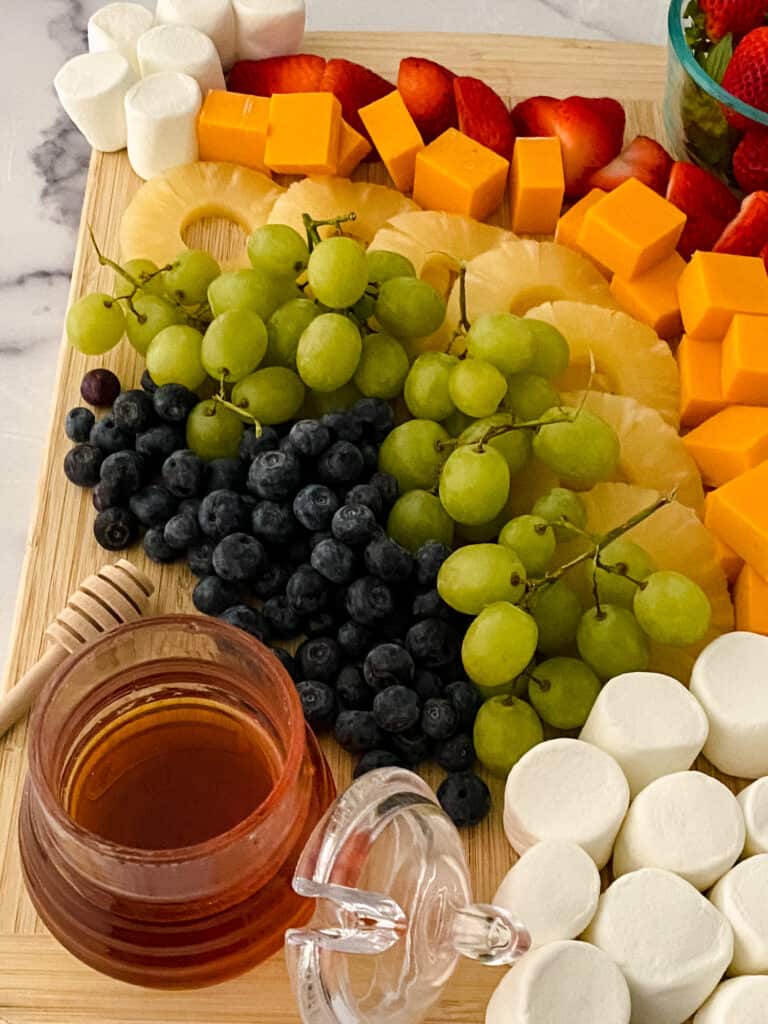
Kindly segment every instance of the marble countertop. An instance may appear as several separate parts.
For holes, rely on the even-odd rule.
[[[0,322],[0,662],[4,661],[49,414],[57,357],[89,153],[84,141],[59,108],[50,83],[60,64],[85,48],[85,28],[88,18],[105,0],[36,0],[12,5],[5,11],[0,78],[0,298],[3,307]],[[309,0],[308,29],[317,30],[467,31],[623,40],[664,43],[666,0],[473,0],[469,22],[467,0],[440,0],[440,4],[382,3],[378,0]]]

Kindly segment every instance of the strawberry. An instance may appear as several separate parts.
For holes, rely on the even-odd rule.
[[[355,129],[369,138],[364,126],[358,114],[359,108],[367,105],[394,91],[394,86],[377,74],[364,66],[348,60],[335,58],[328,60],[318,88],[322,91],[331,91],[340,100],[344,119]]]
[[[599,188],[610,192],[631,177],[636,178],[660,194],[665,194],[673,162],[666,150],[656,141],[646,136],[639,135],[613,161],[593,174],[588,181],[588,189]]]
[[[509,111],[505,103],[497,93],[479,79],[465,76],[454,78],[453,85],[460,131],[506,158],[511,159],[515,135],[515,131]]]
[[[556,131],[562,144],[566,191],[569,197],[581,197],[589,191],[589,179],[594,172],[614,159],[622,148],[625,123],[625,115],[621,104],[615,100],[607,98],[596,99],[579,97],[571,97],[561,101],[557,114]]]
[[[740,188],[747,193],[759,190],[768,189],[768,128],[755,125],[747,131],[733,153],[733,170],[734,176]]]
[[[764,111],[768,111],[768,27],[754,29],[745,36],[736,48],[722,80],[723,88],[746,103]],[[729,122],[733,127],[745,130],[753,125],[748,118],[726,106],[724,112]]]
[[[725,227],[738,211],[739,204],[737,199],[724,183],[709,171],[687,162],[675,162],[672,167],[665,197],[687,215],[687,221],[677,249],[684,258],[689,259],[695,250],[710,251]]]
[[[717,42],[730,32],[738,39],[745,35],[753,29],[765,24],[768,13],[768,0],[699,0],[699,7],[704,16],[705,31],[710,40]]]
[[[407,57],[400,61],[397,87],[425,142],[429,142],[451,127],[457,127],[458,122],[453,84],[456,75],[444,66],[425,58]]]
[[[519,103],[512,109],[512,118],[518,135],[540,137],[556,135],[556,123],[560,100],[549,96],[535,96]]]
[[[275,93],[309,92],[318,90],[326,65],[325,59],[319,56],[308,54],[296,54],[257,60],[247,60],[236,62],[230,73],[228,87],[231,91],[260,96],[270,96]]]
[[[714,246],[714,252],[727,253],[750,256],[759,256],[768,242],[768,191],[756,191],[744,199],[736,216],[728,223]]]

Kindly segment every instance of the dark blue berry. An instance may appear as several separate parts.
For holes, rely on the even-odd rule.
[[[475,764],[476,756],[472,737],[466,733],[457,733],[457,734],[437,744],[435,748],[434,757],[437,764],[447,772],[460,772],[471,768]]]
[[[445,689],[445,696],[451,703],[457,715],[457,727],[460,731],[471,733],[477,713],[483,701],[479,692],[473,684],[465,680],[457,680],[448,684]]]
[[[157,464],[161,463],[174,452],[186,448],[186,440],[183,429],[171,424],[159,424],[137,435],[135,441],[135,450],[146,456],[152,463]]]
[[[338,674],[341,663],[341,653],[337,643],[334,639],[326,636],[306,640],[299,647],[296,653],[296,658],[303,678],[315,679],[325,681],[331,680]]]
[[[388,402],[382,399],[365,397],[358,400],[351,408],[351,412],[363,425],[368,436],[374,441],[379,443],[383,441],[394,425],[394,417],[392,409]]]
[[[195,497],[203,493],[206,473],[205,464],[201,458],[191,449],[181,449],[170,455],[163,463],[161,469],[161,475],[163,483],[170,492],[179,498],[188,498]]]
[[[395,502],[399,495],[399,488],[396,478],[387,473],[377,472],[371,476],[369,483],[378,489],[384,503],[385,509],[389,509]]]
[[[438,572],[441,566],[451,553],[451,549],[439,541],[429,541],[419,547],[414,557],[416,578],[419,584],[426,587],[434,587],[436,583]]]
[[[311,564],[313,568],[329,581],[336,584],[349,583],[355,575],[357,561],[354,552],[346,545],[334,539],[326,539],[314,546],[311,555]]]
[[[263,642],[269,639],[268,630],[259,611],[245,604],[237,604],[226,609],[218,616],[221,620],[248,633]]]
[[[395,767],[404,767],[402,760],[394,753],[391,751],[381,749],[369,751],[362,755],[355,768],[353,774],[353,778],[357,779],[371,771],[382,768]]]
[[[274,656],[281,664],[295,682],[299,682],[298,669],[293,656],[283,648],[279,646],[273,646],[269,649]]]
[[[294,637],[302,631],[302,617],[288,601],[286,595],[277,595],[265,601],[262,612],[265,621],[275,636],[283,638]]]
[[[163,531],[165,541],[171,549],[177,552],[186,551],[200,541],[201,535],[196,514],[180,511],[166,522]]]
[[[322,611],[306,619],[304,625],[304,631],[308,638],[313,638],[326,636],[334,631],[335,621],[333,614],[327,611]]]
[[[145,369],[142,374],[140,382],[142,389],[150,395],[154,394],[157,390],[158,386],[152,378],[148,370]]]
[[[363,504],[345,504],[334,513],[331,523],[331,531],[336,539],[350,546],[359,546],[366,545],[381,532],[374,513],[371,508]]]
[[[365,563],[370,573],[388,583],[401,583],[408,579],[413,569],[413,558],[407,550],[396,542],[382,533],[369,542],[364,553]]]
[[[204,497],[201,502],[198,519],[201,530],[207,536],[215,540],[219,540],[232,533],[243,532],[248,529],[250,516],[248,510],[236,492],[227,490],[218,490],[212,492]]]
[[[361,669],[353,665],[346,665],[336,678],[336,690],[337,696],[343,708],[351,710],[367,710],[371,708],[374,694],[364,681]]]
[[[331,521],[339,506],[338,498],[330,488],[321,484],[313,483],[302,488],[295,496],[292,507],[294,516],[303,527],[313,532],[327,529],[331,525]]]
[[[381,643],[371,649],[366,656],[363,667],[365,681],[372,688],[378,691],[393,685],[410,686],[413,680],[415,671],[414,661],[406,649],[397,643]]]
[[[108,508],[98,514],[94,522],[94,535],[100,546],[108,550],[121,550],[128,547],[137,539],[139,532],[139,525],[135,516],[127,509],[117,506]]]
[[[95,422],[94,414],[88,409],[82,407],[78,407],[70,410],[67,414],[65,422],[65,432],[67,437],[72,441],[78,443],[83,443],[89,440],[90,432]]]
[[[201,577],[211,575],[213,571],[212,557],[214,548],[214,544],[208,541],[204,541],[190,548],[187,554],[187,561],[191,572],[196,576]]]
[[[320,421],[311,419],[302,419],[292,425],[288,437],[296,450],[302,455],[309,458],[315,458],[327,449],[331,442],[330,430]]]
[[[252,532],[270,544],[285,544],[289,542],[295,533],[297,526],[290,504],[271,501],[261,501],[254,508],[251,515]]]
[[[150,427],[154,420],[154,410],[153,399],[145,391],[138,389],[131,389],[120,394],[113,403],[112,413],[116,423],[120,428],[131,434],[142,432]]]
[[[280,438],[276,430],[270,426],[264,426],[260,435],[256,435],[254,427],[248,427],[244,430],[239,447],[239,455],[248,465],[259,452],[277,449]]]
[[[318,475],[321,481],[330,484],[351,484],[357,481],[363,473],[364,465],[363,455],[358,447],[350,441],[340,441],[333,443],[320,457],[317,464]]]
[[[332,534],[330,530],[321,530],[312,533],[309,538],[310,551],[314,550],[315,547],[323,541],[333,539]]]
[[[220,614],[230,607],[238,603],[239,593],[238,588],[231,583],[223,580],[215,575],[209,575],[201,578],[196,585],[193,591],[192,597],[195,608],[202,613],[215,616]]]
[[[98,512],[121,504],[122,498],[119,490],[100,481],[92,491],[92,502],[94,509]]]
[[[137,492],[142,486],[146,473],[146,464],[142,455],[130,450],[126,450],[108,455],[101,464],[100,471],[100,479],[113,493],[123,499]]]
[[[414,691],[418,694],[423,704],[432,698],[442,697],[443,693],[443,685],[439,677],[434,673],[425,669],[419,669],[415,673],[412,685]]]
[[[213,553],[213,569],[221,578],[233,583],[245,583],[259,576],[266,567],[268,560],[263,545],[254,537],[246,533],[238,532],[224,537],[217,545]]]
[[[142,525],[149,527],[163,525],[177,512],[178,500],[163,487],[158,485],[149,485],[131,496],[129,500],[130,509]]]
[[[100,480],[100,470],[104,457],[104,453],[102,449],[92,444],[84,444],[77,445],[68,451],[64,459],[64,472],[68,480],[78,486],[83,487],[94,487]]]
[[[290,604],[300,616],[312,615],[325,608],[328,602],[328,582],[315,570],[308,563],[298,566],[286,584],[286,598]]]
[[[372,712],[357,710],[344,710],[339,713],[336,719],[334,732],[337,742],[346,750],[352,753],[363,753],[383,746],[383,735],[377,724]]]
[[[336,637],[341,649],[348,658],[355,660],[364,658],[374,642],[374,633],[371,628],[353,620],[348,620],[339,626]]]
[[[406,732],[390,735],[390,744],[393,749],[407,766],[414,767],[427,760],[431,755],[434,743],[421,731],[418,725]]]
[[[370,475],[376,471],[378,464],[378,447],[371,442],[363,441],[359,445],[363,457],[364,469],[364,475]]]
[[[105,455],[128,449],[133,448],[133,440],[131,434],[119,427],[113,416],[108,414],[96,422],[92,428],[89,437],[90,443],[101,449]]]
[[[422,710],[421,725],[423,732],[433,740],[446,740],[456,733],[458,725],[457,715],[449,699],[442,698],[431,698],[426,701]]]
[[[346,610],[351,618],[364,625],[375,625],[385,620],[392,614],[394,607],[394,598],[388,586],[373,576],[366,576],[353,581],[347,589],[345,602]]]
[[[178,557],[179,552],[170,546],[164,538],[164,529],[161,527],[150,527],[145,533],[143,540],[144,551],[151,560],[157,563],[169,563],[174,561]]]
[[[258,453],[253,460],[249,470],[247,484],[248,490],[262,499],[282,501],[293,497],[300,486],[301,476],[301,467],[298,457],[290,452],[271,450]]]
[[[453,617],[452,610],[442,599],[436,589],[431,589],[415,594],[411,608],[412,617],[416,622],[428,618],[442,618],[449,622]]]
[[[90,405],[97,407],[110,407],[120,393],[120,381],[112,371],[102,368],[97,368],[87,372],[82,379],[80,389],[82,398]]]
[[[380,519],[384,511],[384,503],[380,491],[374,486],[369,483],[363,483],[355,485],[345,493],[344,505],[363,505],[368,507],[373,513],[376,519]]]
[[[469,771],[450,773],[437,789],[437,797],[443,809],[457,827],[467,826],[477,824],[486,817],[490,810],[491,802],[490,793],[486,784],[476,775]]]
[[[180,501],[178,507],[179,512],[193,517],[197,519],[202,501],[198,498],[185,498]]]
[[[165,422],[170,423],[184,424],[193,408],[198,404],[199,398],[194,392],[179,384],[172,383],[158,387],[153,394],[153,402],[154,410],[158,417]]]
[[[221,489],[240,491],[244,490],[247,473],[243,462],[237,458],[218,458],[208,462],[207,468],[205,488],[208,492]]]
[[[308,725],[317,732],[331,728],[335,721],[337,709],[336,696],[332,687],[323,681],[315,680],[303,680],[297,684],[297,691],[301,701],[305,719]]]
[[[457,651],[459,638],[455,629],[443,619],[428,618],[415,623],[406,634],[405,645],[416,663],[427,668],[436,669],[444,668],[453,660]]]
[[[376,721],[380,728],[389,733],[400,733],[405,732],[414,726],[419,720],[421,712],[421,705],[417,694],[408,687],[400,685],[393,685],[385,688],[376,694],[373,703],[373,713]]]
[[[308,562],[311,552],[309,540],[308,536],[296,536],[285,546],[275,547],[275,550],[286,564],[294,568]]]
[[[335,439],[353,442],[357,442],[363,437],[363,424],[349,412],[345,411],[328,412],[320,417],[320,423],[325,426]]]
[[[265,570],[260,577],[251,583],[251,590],[257,598],[265,600],[284,593],[291,572],[286,566],[276,563],[272,563]]]

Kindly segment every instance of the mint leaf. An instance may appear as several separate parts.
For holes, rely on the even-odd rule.
[[[703,63],[703,67],[714,81],[721,84],[728,66],[733,56],[733,35],[729,32],[716,44],[712,47]]]
[[[699,6],[697,0],[691,0],[684,11],[684,33],[687,44],[695,55],[706,48],[708,40],[706,34],[706,18]]]
[[[680,103],[680,115],[687,148],[693,157],[710,169],[727,173],[730,169],[732,145],[728,124],[719,104],[691,80],[687,79],[683,87]]]

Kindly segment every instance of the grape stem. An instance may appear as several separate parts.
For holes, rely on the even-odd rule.
[[[263,429],[261,422],[249,412],[243,408],[236,405],[225,398],[222,392],[212,395],[212,399],[215,404],[227,409],[254,426],[256,437],[262,437]]]
[[[459,325],[465,334],[471,329],[471,324],[468,318],[467,307],[467,290],[466,286],[467,268],[466,263],[461,263],[459,271],[459,302],[460,314]]]
[[[336,227],[336,234],[342,234],[341,225],[348,222],[356,220],[356,213],[352,211],[347,214],[332,218],[320,220],[313,219],[310,214],[306,213],[302,214],[302,220],[306,233],[309,252],[311,253],[316,245],[322,240],[318,228],[325,226],[329,226]]]

